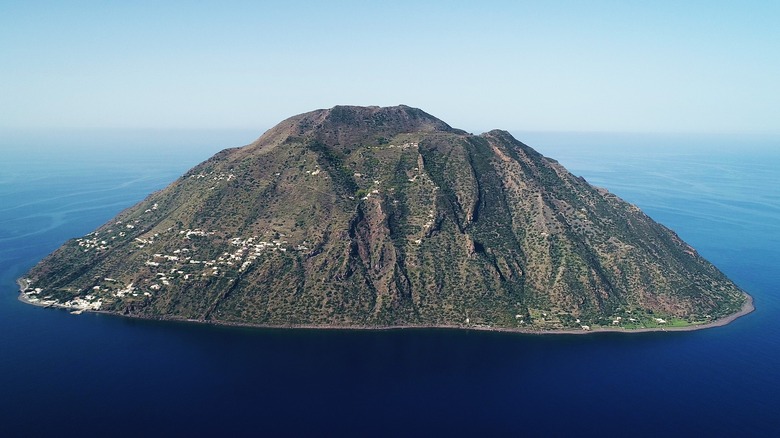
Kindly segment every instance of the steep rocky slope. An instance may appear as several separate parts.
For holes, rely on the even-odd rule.
[[[458,130],[420,110],[404,106],[386,108],[341,106],[295,116],[280,123],[249,146],[224,150],[87,236],[69,241],[32,269],[24,283],[27,300],[148,317],[262,325],[367,326],[423,325],[482,326],[543,330],[604,326],[631,328],[704,323],[738,312],[748,296],[674,233],[643,214],[638,208],[572,174],[503,131],[491,131],[477,136]]]

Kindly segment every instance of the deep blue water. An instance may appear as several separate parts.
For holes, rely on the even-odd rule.
[[[565,165],[574,172],[636,204],[653,217],[676,231],[754,297],[757,311],[725,327],[694,332],[541,336],[441,330],[363,331],[263,330],[135,320],[96,314],[71,315],[66,311],[28,306],[17,301],[15,279],[68,238],[83,235],[220,149],[250,142],[257,133],[237,132],[82,132],[0,134],[0,435],[183,435],[187,434],[290,435],[370,435],[659,436],[776,436],[780,430],[780,177],[780,141],[764,138],[518,133],[518,138]]]

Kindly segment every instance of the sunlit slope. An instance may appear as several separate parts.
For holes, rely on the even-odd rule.
[[[429,325],[554,330],[602,326],[632,328],[705,323],[738,312],[747,296],[678,236],[621,199],[574,176],[555,161],[542,156],[504,131],[493,131],[477,136],[458,130],[420,110],[403,107],[339,107],[302,114],[283,121],[252,144],[221,152],[87,236],[69,241],[29,272],[28,299],[147,317],[268,325],[359,326]]]

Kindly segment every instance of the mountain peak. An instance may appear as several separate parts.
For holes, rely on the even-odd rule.
[[[290,117],[269,130],[252,145],[285,142],[289,137],[314,139],[330,146],[354,146],[362,143],[395,137],[400,134],[417,132],[421,133],[444,132],[448,133],[465,134],[465,131],[454,129],[446,123],[420,109],[404,105],[386,107],[338,105],[328,109],[320,109]]]
[[[308,120],[313,119],[321,122],[323,128],[336,127],[355,129],[361,127],[388,132],[395,131],[399,133],[408,132],[432,132],[436,131],[449,132],[454,131],[448,124],[418,108],[402,105],[388,107],[370,106],[365,107],[340,105],[329,109],[316,111],[305,114],[302,120]]]
[[[70,241],[31,270],[23,282],[25,298],[38,303],[101,310],[143,317],[276,326],[296,325],[357,327],[404,326],[492,327],[521,330],[666,327],[667,321],[676,325],[703,325],[746,309],[750,301],[742,291],[675,234],[623,200],[570,174],[564,167],[498,129],[477,137],[453,128],[422,110],[401,105],[392,107],[338,106],[297,115],[281,122],[248,147],[224,150],[88,235]]]

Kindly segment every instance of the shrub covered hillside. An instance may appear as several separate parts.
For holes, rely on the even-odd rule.
[[[360,327],[408,325],[517,328],[531,330],[554,330],[601,326],[633,328],[705,323],[739,311],[747,296],[673,232],[647,217],[636,207],[572,174],[553,160],[543,156],[502,130],[476,136],[454,128],[418,109],[406,107],[339,107],[299,115],[285,120],[248,146],[222,151],[87,236],[71,240],[32,269],[24,283],[28,301],[102,310],[145,317],[278,326],[298,325]]]

